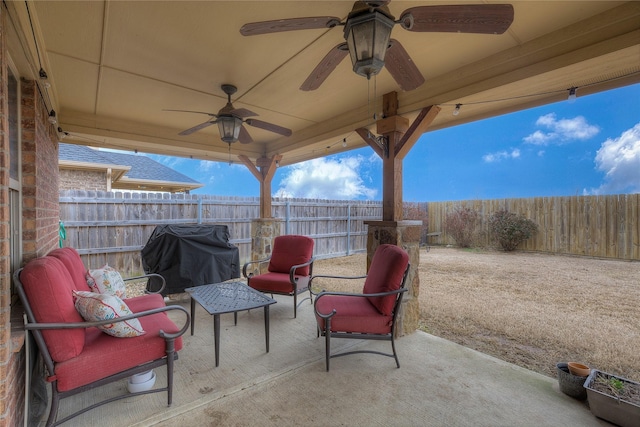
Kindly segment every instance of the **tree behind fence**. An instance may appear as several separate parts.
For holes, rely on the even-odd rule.
[[[179,194],[104,192],[71,190],[60,192],[60,217],[66,228],[67,239],[65,245],[77,248],[89,268],[97,268],[107,263],[128,276],[142,272],[140,251],[157,225],[166,224],[220,224],[229,226],[231,243],[239,247],[241,263],[249,261],[251,252],[251,221],[259,216],[259,198],[253,198]],[[444,218],[458,206],[471,208],[478,211],[484,220],[481,225],[479,246],[491,246],[487,220],[494,211],[505,209],[532,219],[539,227],[539,232],[520,246],[521,250],[632,260],[640,260],[640,194],[604,196],[586,196],[417,203],[405,203],[405,218],[419,219],[428,224],[429,244],[455,244],[444,228]],[[367,230],[364,221],[382,219],[382,203],[378,201],[341,201],[273,198],[272,216],[282,220],[280,234],[301,234],[311,236],[316,241],[314,255],[318,258],[341,256],[365,251],[367,246]]]

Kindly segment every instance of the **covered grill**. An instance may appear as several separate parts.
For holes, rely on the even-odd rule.
[[[229,233],[227,225],[165,225],[157,226],[141,252],[143,267],[146,273],[156,273],[162,275],[167,282],[163,295],[184,292],[185,288],[207,284],[216,283],[231,279],[240,277],[239,250],[236,246],[229,243]]]

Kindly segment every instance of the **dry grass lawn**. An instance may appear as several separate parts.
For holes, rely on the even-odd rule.
[[[421,328],[425,331],[554,378],[556,363],[562,361],[578,361],[600,370],[640,381],[640,263],[532,253],[467,250],[432,246],[430,251],[420,250],[420,292]],[[316,261],[313,274],[352,275],[364,274],[366,263],[365,253],[352,256]],[[321,287],[333,290],[361,290],[362,282],[345,284],[324,280]]]

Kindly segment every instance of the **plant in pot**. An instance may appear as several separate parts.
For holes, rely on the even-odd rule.
[[[592,413],[596,416],[623,427],[640,427],[640,383],[632,381],[622,377],[610,374],[593,369],[584,384],[587,394],[589,405]]]

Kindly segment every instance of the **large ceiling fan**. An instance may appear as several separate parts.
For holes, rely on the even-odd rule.
[[[502,34],[510,27],[514,17],[513,7],[509,4],[490,4],[423,6],[412,7],[404,11],[397,21],[391,14],[387,5],[390,0],[379,1],[356,1],[346,20],[342,23],[340,18],[330,16],[295,18],[249,23],[242,26],[240,33],[246,36],[307,29],[332,28],[339,25],[344,26],[344,35],[346,42],[338,44],[326,55],[301,86],[301,90],[308,91],[317,89],[344,58],[350,54],[354,72],[368,78],[379,73],[384,65],[400,87],[406,91],[412,90],[424,83],[424,78],[406,51],[398,41],[390,38],[392,28],[396,24],[409,31],[418,32],[449,32],[491,34]]]
[[[291,130],[274,124],[255,119],[248,118],[259,115],[245,108],[234,108],[231,102],[231,95],[237,92],[237,88],[229,84],[224,84],[220,88],[227,94],[228,102],[217,114],[206,112],[186,110],[164,110],[167,111],[172,111],[205,114],[213,118],[179,133],[179,135],[188,135],[214,124],[218,124],[221,139],[230,144],[236,141],[244,144],[253,142],[253,139],[243,125],[244,124],[279,134],[287,137],[293,135]]]

